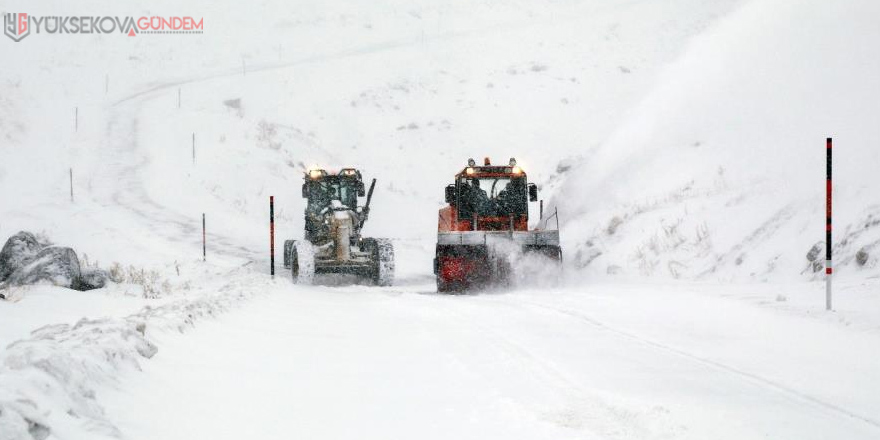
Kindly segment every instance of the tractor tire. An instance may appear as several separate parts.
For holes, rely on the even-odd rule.
[[[310,243],[302,241],[291,241],[290,262],[291,273],[293,282],[297,284],[302,284],[309,285],[313,283],[315,271],[314,250]]]
[[[393,245],[390,239],[380,238],[378,239],[372,239],[371,247],[371,258],[374,264],[372,279],[374,284],[380,286],[391,286],[394,281],[395,266]]]
[[[436,279],[437,293],[444,293],[451,294],[460,293],[461,289],[452,283],[447,282],[442,280],[438,275]]]

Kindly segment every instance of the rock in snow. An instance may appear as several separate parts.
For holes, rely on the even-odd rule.
[[[81,274],[79,262],[75,251],[67,247],[53,247],[45,247],[25,266],[17,270],[8,278],[7,283],[15,286],[34,284],[38,282],[47,281],[58,286],[73,288],[79,287]]]
[[[859,265],[860,266],[864,266],[868,263],[870,256],[869,252],[867,247],[863,247],[857,252],[856,256],[856,260]]]
[[[0,286],[17,286],[33,284],[40,282],[48,282],[52,284],[77,290],[89,290],[104,287],[109,277],[108,272],[99,268],[82,271],[76,252],[69,247],[49,246],[40,243],[38,239],[30,232],[22,231],[11,237],[5,244],[0,252]],[[4,299],[5,295],[0,294],[0,299]]]
[[[819,241],[813,245],[807,253],[806,257],[808,261],[813,262],[818,261],[821,255],[824,247],[824,241]]]
[[[9,238],[0,252],[0,282],[4,281],[12,275],[16,271],[20,269],[33,259],[43,246],[39,242],[33,234],[29,232],[21,231]]]
[[[105,287],[106,283],[109,278],[109,272],[103,269],[86,269],[81,271],[81,275],[78,290],[91,290]]]

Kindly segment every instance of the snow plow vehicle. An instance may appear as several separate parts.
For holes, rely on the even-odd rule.
[[[341,274],[355,275],[376,285],[387,286],[394,282],[394,250],[390,239],[361,237],[361,232],[369,216],[371,200],[377,179],[373,179],[366,197],[366,203],[360,208],[357,200],[365,195],[365,185],[360,171],[354,168],[345,168],[334,174],[322,169],[312,169],[305,173],[301,196],[307,200],[305,212],[305,240],[286,240],[284,244],[284,267],[290,269],[294,283],[311,284],[316,274]]]
[[[494,166],[487,157],[483,166],[477,166],[473,159],[468,159],[468,165],[455,176],[455,182],[445,188],[445,201],[449,205],[439,210],[437,243],[434,265],[438,292],[454,292],[495,285],[506,285],[523,270],[529,269],[512,263],[518,261],[528,265],[530,260],[519,258],[524,255],[540,255],[558,268],[562,259],[557,219],[557,230],[537,228],[529,230],[529,202],[538,201],[538,187],[527,181],[527,175],[512,157],[506,166]]]

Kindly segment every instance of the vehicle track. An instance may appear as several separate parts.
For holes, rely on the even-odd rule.
[[[551,389],[554,394],[563,397],[566,408],[552,413],[525,402],[519,403],[534,412],[541,418],[563,427],[579,431],[591,438],[614,439],[642,439],[651,436],[652,432],[644,425],[640,414],[630,409],[613,405],[601,397],[583,387],[558,368],[500,330],[467,316],[465,312],[454,307],[450,307],[451,303],[444,301],[443,310],[454,317],[464,326],[470,326],[481,330],[481,335],[485,336],[489,346],[496,348],[504,355],[526,370],[543,385]],[[462,364],[468,364],[468,359],[459,359]]]
[[[802,392],[778,382],[727,364],[704,357],[643,337],[631,332],[614,328],[576,310],[532,301],[518,301],[522,304],[550,311],[567,316],[595,328],[615,335],[623,339],[686,359],[740,378],[798,401],[812,405],[834,415],[864,423],[880,430],[880,421],[808,394]]]
[[[135,153],[138,149],[138,120],[135,116],[125,121],[119,121],[120,115],[118,114],[111,119],[110,126],[127,126],[128,128],[122,136],[121,142],[108,142],[116,147],[110,150],[109,157],[128,154],[133,160],[113,168],[116,172],[113,189],[110,198],[114,205],[127,210],[149,226],[150,231],[169,241],[177,243],[192,242],[194,246],[200,245],[199,240],[192,237],[200,237],[196,219],[179,214],[161,205],[150,197],[138,176],[139,170],[150,163],[146,157],[135,159]],[[257,251],[253,249],[234,243],[224,236],[209,234],[208,247],[212,254],[231,256],[251,260]],[[133,111],[139,112],[139,107]]]

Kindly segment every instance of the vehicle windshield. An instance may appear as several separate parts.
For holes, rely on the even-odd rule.
[[[461,177],[458,182],[459,210],[461,217],[469,217],[476,213],[481,216],[505,217],[512,214],[517,215],[526,213],[527,209],[526,184],[524,177],[513,178],[506,176],[500,177]]]
[[[345,205],[352,209],[356,209],[357,205],[357,184],[354,180],[325,178],[321,180],[309,182],[309,197],[308,210],[318,213],[328,206],[331,200],[339,200]]]

